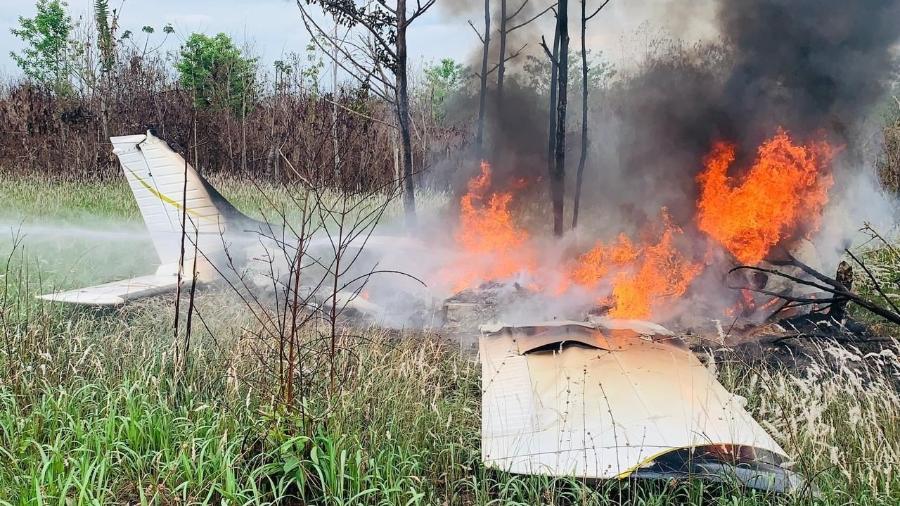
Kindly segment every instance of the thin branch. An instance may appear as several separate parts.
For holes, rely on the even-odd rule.
[[[889,310],[855,293],[848,290],[840,283],[820,273],[788,254],[789,259],[785,261],[779,261],[778,265],[792,266],[797,267],[813,277],[831,286],[824,286],[816,282],[799,278],[776,270],[750,266],[739,266],[730,270],[728,274],[741,270],[749,270],[767,273],[793,281],[799,285],[813,287],[821,290],[832,295],[833,297],[820,299],[805,297],[799,297],[754,287],[740,287],[754,292],[779,298],[800,305],[833,303],[847,301],[852,302],[883,318],[896,324],[900,324],[900,313]]]
[[[510,21],[516,17],[524,8],[527,4],[528,4],[529,0],[524,0],[522,4],[509,16],[505,19],[507,22]]]
[[[555,8],[558,3],[554,3],[542,11],[525,21],[506,30],[508,34],[516,30],[529,24],[537,19],[541,17],[546,13],[551,10],[555,12]]]
[[[424,6],[417,0],[417,8],[412,15],[408,17],[406,24],[409,25],[415,20],[431,8],[435,4],[436,0],[428,0]]]
[[[360,112],[347,107],[341,104],[326,97],[320,97],[325,101],[346,111],[347,112],[368,120],[379,123],[394,129],[398,128],[397,125],[388,122]]]
[[[381,67],[376,63],[369,65],[364,65],[357,61],[355,57],[330,37],[327,33],[309,14],[299,2],[301,18],[311,38],[318,48],[328,55],[333,62],[352,77],[363,83],[368,82],[368,78],[374,78],[378,84],[387,90],[394,91],[394,85],[382,77],[374,75],[374,71]],[[387,92],[374,88],[369,88],[379,97],[389,102],[393,101]],[[340,52],[344,58],[340,61],[332,56],[332,48]],[[332,47],[327,49],[318,38],[328,40]],[[354,71],[345,64],[343,60],[348,62],[357,69]]]
[[[505,57],[503,61],[504,63],[509,61],[519,56],[523,50],[527,47],[527,43],[525,43],[519,49]],[[487,71],[487,75],[489,75],[499,68],[500,64],[499,62]],[[478,77],[480,77],[480,73],[476,72],[477,73],[473,73]]]
[[[862,230],[867,231],[880,241],[892,254],[898,258],[900,258],[900,252],[889,242],[880,234],[872,227],[870,223],[866,222]]]
[[[611,0],[605,0],[603,4],[599,7],[589,16],[585,17],[585,22],[589,21],[599,13],[610,1]],[[587,0],[582,0],[585,1]]]
[[[392,59],[397,60],[396,52],[392,49],[392,45],[381,36],[377,27],[373,26],[367,17],[357,15],[349,10],[340,10],[341,14],[347,16],[348,19],[362,26],[377,40],[383,51],[389,55]],[[303,0],[297,0],[296,3],[299,8],[304,12]]]
[[[467,20],[468,25],[475,31],[476,35],[482,43],[483,45],[484,41],[484,38],[474,25],[471,20]]]
[[[544,37],[542,34],[540,46],[544,49],[546,56],[550,59],[551,65],[555,67],[557,63],[551,51],[547,45]]]
[[[858,259],[849,249],[845,249],[845,252],[862,268],[874,285],[877,292],[881,295],[894,311],[900,314],[900,310],[888,296],[884,292],[879,282],[865,264]]]

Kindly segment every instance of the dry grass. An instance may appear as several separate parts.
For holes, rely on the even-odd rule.
[[[74,265],[48,256],[70,257],[70,250],[32,248],[13,259],[0,284],[0,504],[599,504],[734,504],[807,503],[808,496],[779,498],[696,483],[657,487],[629,483],[585,484],[573,479],[511,476],[483,468],[479,453],[480,388],[477,365],[436,334],[343,328],[337,360],[338,389],[330,388],[330,364],[320,328],[306,328],[300,403],[290,410],[279,408],[275,344],[260,336],[253,319],[228,292],[210,291],[198,296],[190,364],[177,382],[173,363],[172,298],[147,300],[118,311],[98,311],[40,304],[30,296],[70,275]],[[727,388],[747,398],[750,410],[796,460],[795,469],[813,478],[827,504],[897,504],[900,500],[900,395],[900,350],[896,345],[876,355],[866,355],[853,348],[823,342],[805,370],[792,371],[720,361],[717,373]],[[14,183],[33,197],[20,199],[51,216],[65,216],[68,199],[99,192],[97,187],[81,186],[48,191],[62,201],[53,212],[54,198],[20,180]],[[123,188],[114,186],[104,198],[85,206],[91,213],[130,217]],[[247,211],[254,209],[252,192],[223,182],[223,192]]]

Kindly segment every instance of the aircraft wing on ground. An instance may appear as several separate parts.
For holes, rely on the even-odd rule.
[[[157,295],[176,289],[178,281],[176,274],[154,274],[117,281],[95,286],[43,295],[39,299],[57,302],[96,306],[119,306],[136,299]]]
[[[593,479],[649,478],[668,479],[691,476],[723,481],[733,478],[745,486],[781,492],[798,489],[802,480],[781,465],[789,460],[785,452],[743,407],[743,399],[729,393],[691,351],[669,336],[646,337],[635,331],[586,324],[567,322],[549,322],[527,327],[506,327],[482,336],[479,347],[482,366],[482,458],[487,466],[518,474],[536,474]]]

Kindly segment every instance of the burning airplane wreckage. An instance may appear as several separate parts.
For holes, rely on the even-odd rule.
[[[869,163],[853,141],[861,134],[855,130],[884,90],[898,37],[900,9],[896,1],[774,3],[765,1],[719,0],[718,20],[727,51],[706,61],[683,49],[650,62],[607,98],[615,105],[593,129],[604,141],[590,156],[599,169],[584,180],[595,201],[573,233],[559,239],[536,232],[533,203],[545,200],[540,185],[546,171],[546,124],[527,114],[534,102],[507,92],[508,105],[492,126],[493,161],[476,164],[459,196],[453,225],[436,227],[416,239],[361,233],[342,248],[355,258],[372,257],[360,272],[392,271],[410,274],[410,278],[373,278],[363,285],[303,286],[322,305],[347,307],[394,325],[440,325],[478,341],[482,372],[482,457],[486,465],[511,472],[597,479],[702,477],[781,492],[811,489],[790,467],[791,458],[744,409],[744,399],[727,392],[673,330],[708,328],[714,321],[755,323],[812,309],[836,316],[853,297],[846,269],[831,277],[851,232],[874,214],[895,216],[859,168]],[[111,139],[162,263],[152,275],[43,296],[51,301],[106,306],[175,290],[186,281],[206,283],[252,278],[290,294],[295,256],[308,257],[307,266],[328,265],[336,244],[331,237],[305,235],[283,225],[255,220],[240,213],[168,146],[150,133]]]
[[[596,479],[702,477],[784,492],[800,489],[805,481],[788,469],[789,456],[744,409],[744,399],[729,393],[676,335],[662,326],[644,321],[672,309],[709,266],[678,249],[684,235],[663,210],[658,224],[636,241],[623,234],[610,244],[600,242],[554,269],[547,268],[529,234],[517,225],[510,209],[514,194],[492,191],[491,167],[484,162],[460,199],[455,252],[447,257],[408,239],[367,234],[363,239],[381,263],[393,254],[441,257],[442,267],[430,269],[434,293],[454,293],[442,303],[445,323],[479,339],[483,389],[482,451],[486,465],[516,473],[562,475]],[[237,210],[167,144],[150,133],[111,139],[162,265],[151,275],[42,296],[45,300],[94,306],[113,306],[175,290],[182,282],[212,283],[236,275],[268,271],[260,286],[274,279],[290,293],[287,261],[298,238],[284,227],[252,219]],[[826,169],[834,151],[825,144],[796,145],[783,130],[759,149],[759,157],[737,187],[724,174],[734,158],[733,145],[717,144],[700,175],[699,227],[731,251],[736,260],[759,264],[802,214],[821,212],[831,180]],[[338,305],[379,318],[390,312],[373,297],[363,299],[360,288],[322,294],[318,299],[323,305]],[[790,204],[751,206],[761,193],[777,192],[779,184],[790,193]],[[746,291],[722,309],[729,314],[762,310]],[[330,239],[313,237],[304,252],[314,266],[329,263],[317,248],[331,243]],[[566,321],[573,311],[584,318]],[[378,282],[365,290],[379,291]],[[740,207],[739,217],[728,211]]]

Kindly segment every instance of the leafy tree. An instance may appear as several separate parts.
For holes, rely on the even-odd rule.
[[[255,96],[257,65],[257,58],[245,57],[226,34],[220,33],[212,37],[203,34],[193,33],[180,50],[180,57],[176,65],[181,84],[193,92],[198,107],[227,108],[242,116]]]
[[[306,64],[302,69],[300,73],[306,86],[315,96],[319,93],[321,86],[321,76],[325,66],[324,61],[315,44],[311,42],[306,45]]]
[[[523,67],[525,84],[541,95],[546,96],[550,91],[551,63],[548,59],[529,54]],[[615,76],[614,66],[604,58],[601,52],[596,58],[587,49],[588,81],[588,90],[595,91],[601,89],[611,79]],[[569,59],[568,72],[570,84],[573,89],[582,88],[583,74],[580,61],[582,53],[578,52],[579,59]]]
[[[52,86],[58,92],[69,91],[71,85],[69,80],[72,69],[72,64],[69,51],[71,45],[70,36],[73,30],[73,23],[66,10],[67,3],[59,0],[36,0],[36,15],[32,18],[19,17],[19,27],[11,30],[12,34],[24,41],[27,47],[19,54],[11,51],[10,56],[28,77],[40,83]]]
[[[432,107],[432,114],[434,118],[441,118],[444,114],[444,103],[449,96],[458,91],[462,83],[463,67],[450,58],[444,58],[437,64],[431,65],[425,69],[425,77],[427,88],[426,92],[430,95]]]

